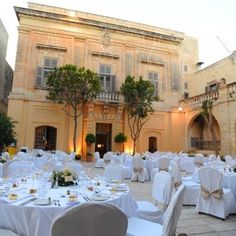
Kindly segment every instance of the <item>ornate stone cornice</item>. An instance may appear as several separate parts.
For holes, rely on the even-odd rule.
[[[183,38],[172,35],[141,29],[134,27],[130,26],[126,26],[117,24],[100,21],[91,19],[87,19],[79,17],[75,17],[73,18],[63,14],[61,14],[49,12],[32,9],[18,7],[14,7],[16,13],[19,21],[20,21],[20,15],[25,15],[37,17],[41,18],[45,18],[57,21],[60,21],[69,23],[73,23],[83,25],[85,25],[98,28],[105,29],[112,31],[116,31],[134,35],[137,35],[143,37],[163,41],[176,44],[180,44],[183,40]]]

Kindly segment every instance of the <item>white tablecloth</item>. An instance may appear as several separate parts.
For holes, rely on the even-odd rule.
[[[24,206],[20,204],[32,198],[32,196],[30,196],[21,200],[17,200],[16,202],[4,203],[0,203],[0,227],[7,228],[12,230],[21,236],[50,236],[50,230],[53,221],[56,216],[62,211],[75,204],[79,204],[85,202],[84,196],[86,195],[91,199],[92,195],[94,192],[83,190],[79,188],[67,187],[63,187],[65,188],[50,189],[44,197],[46,200],[48,196],[51,196],[51,200],[52,204],[43,206],[36,205],[32,202]],[[122,191],[112,192],[109,190],[113,187],[108,186],[104,191],[104,195],[106,192],[108,199],[105,201],[116,205],[122,209],[126,213],[128,217],[136,216],[137,205],[135,201],[132,197],[128,189],[124,192]],[[78,201],[72,205],[68,202],[67,189],[78,193]],[[54,199],[58,199],[61,206],[54,205]],[[0,199],[4,197],[0,197]]]

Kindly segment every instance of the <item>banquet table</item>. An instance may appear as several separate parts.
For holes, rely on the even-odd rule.
[[[68,208],[88,201],[107,202],[115,205],[121,208],[125,212],[128,217],[136,216],[137,204],[131,194],[127,185],[114,183],[106,183],[105,185],[93,187],[93,191],[89,191],[87,187],[79,186],[60,187],[49,189],[45,192],[43,197],[36,194],[27,194],[19,188],[14,190],[18,195],[18,200],[9,200],[8,195],[0,195],[0,228],[7,228],[12,230],[21,236],[50,236],[50,231],[53,221],[58,214]],[[69,196],[72,194],[76,196],[76,200],[71,202]],[[0,193],[4,186],[3,183],[0,187]]]

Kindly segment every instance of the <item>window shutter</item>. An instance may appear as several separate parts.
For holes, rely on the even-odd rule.
[[[43,68],[41,67],[37,67],[36,83],[36,86],[40,86],[41,88],[43,76]]]
[[[115,85],[116,77],[117,76],[113,75],[111,77],[111,83],[112,87],[111,85],[112,92],[115,92]]]

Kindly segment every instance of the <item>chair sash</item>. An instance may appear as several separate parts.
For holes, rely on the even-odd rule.
[[[110,164],[111,160],[104,160],[107,165]]]
[[[142,173],[144,169],[142,168],[133,168],[134,173],[138,173],[136,172],[141,173]]]
[[[159,168],[159,171],[164,171],[168,172],[170,170],[167,168]]]
[[[156,206],[163,212],[167,209],[168,205],[169,204],[162,203],[156,200]]]
[[[183,183],[180,181],[176,182],[174,184],[175,189],[176,188],[177,188]]]
[[[199,161],[198,161],[193,162],[196,164],[198,168],[201,168],[203,165],[203,163]]]
[[[215,190],[211,192],[203,187],[202,185],[201,187],[201,193],[205,199],[210,197],[211,196],[212,196],[217,199],[220,200],[222,198],[223,194],[223,190],[222,188]]]

